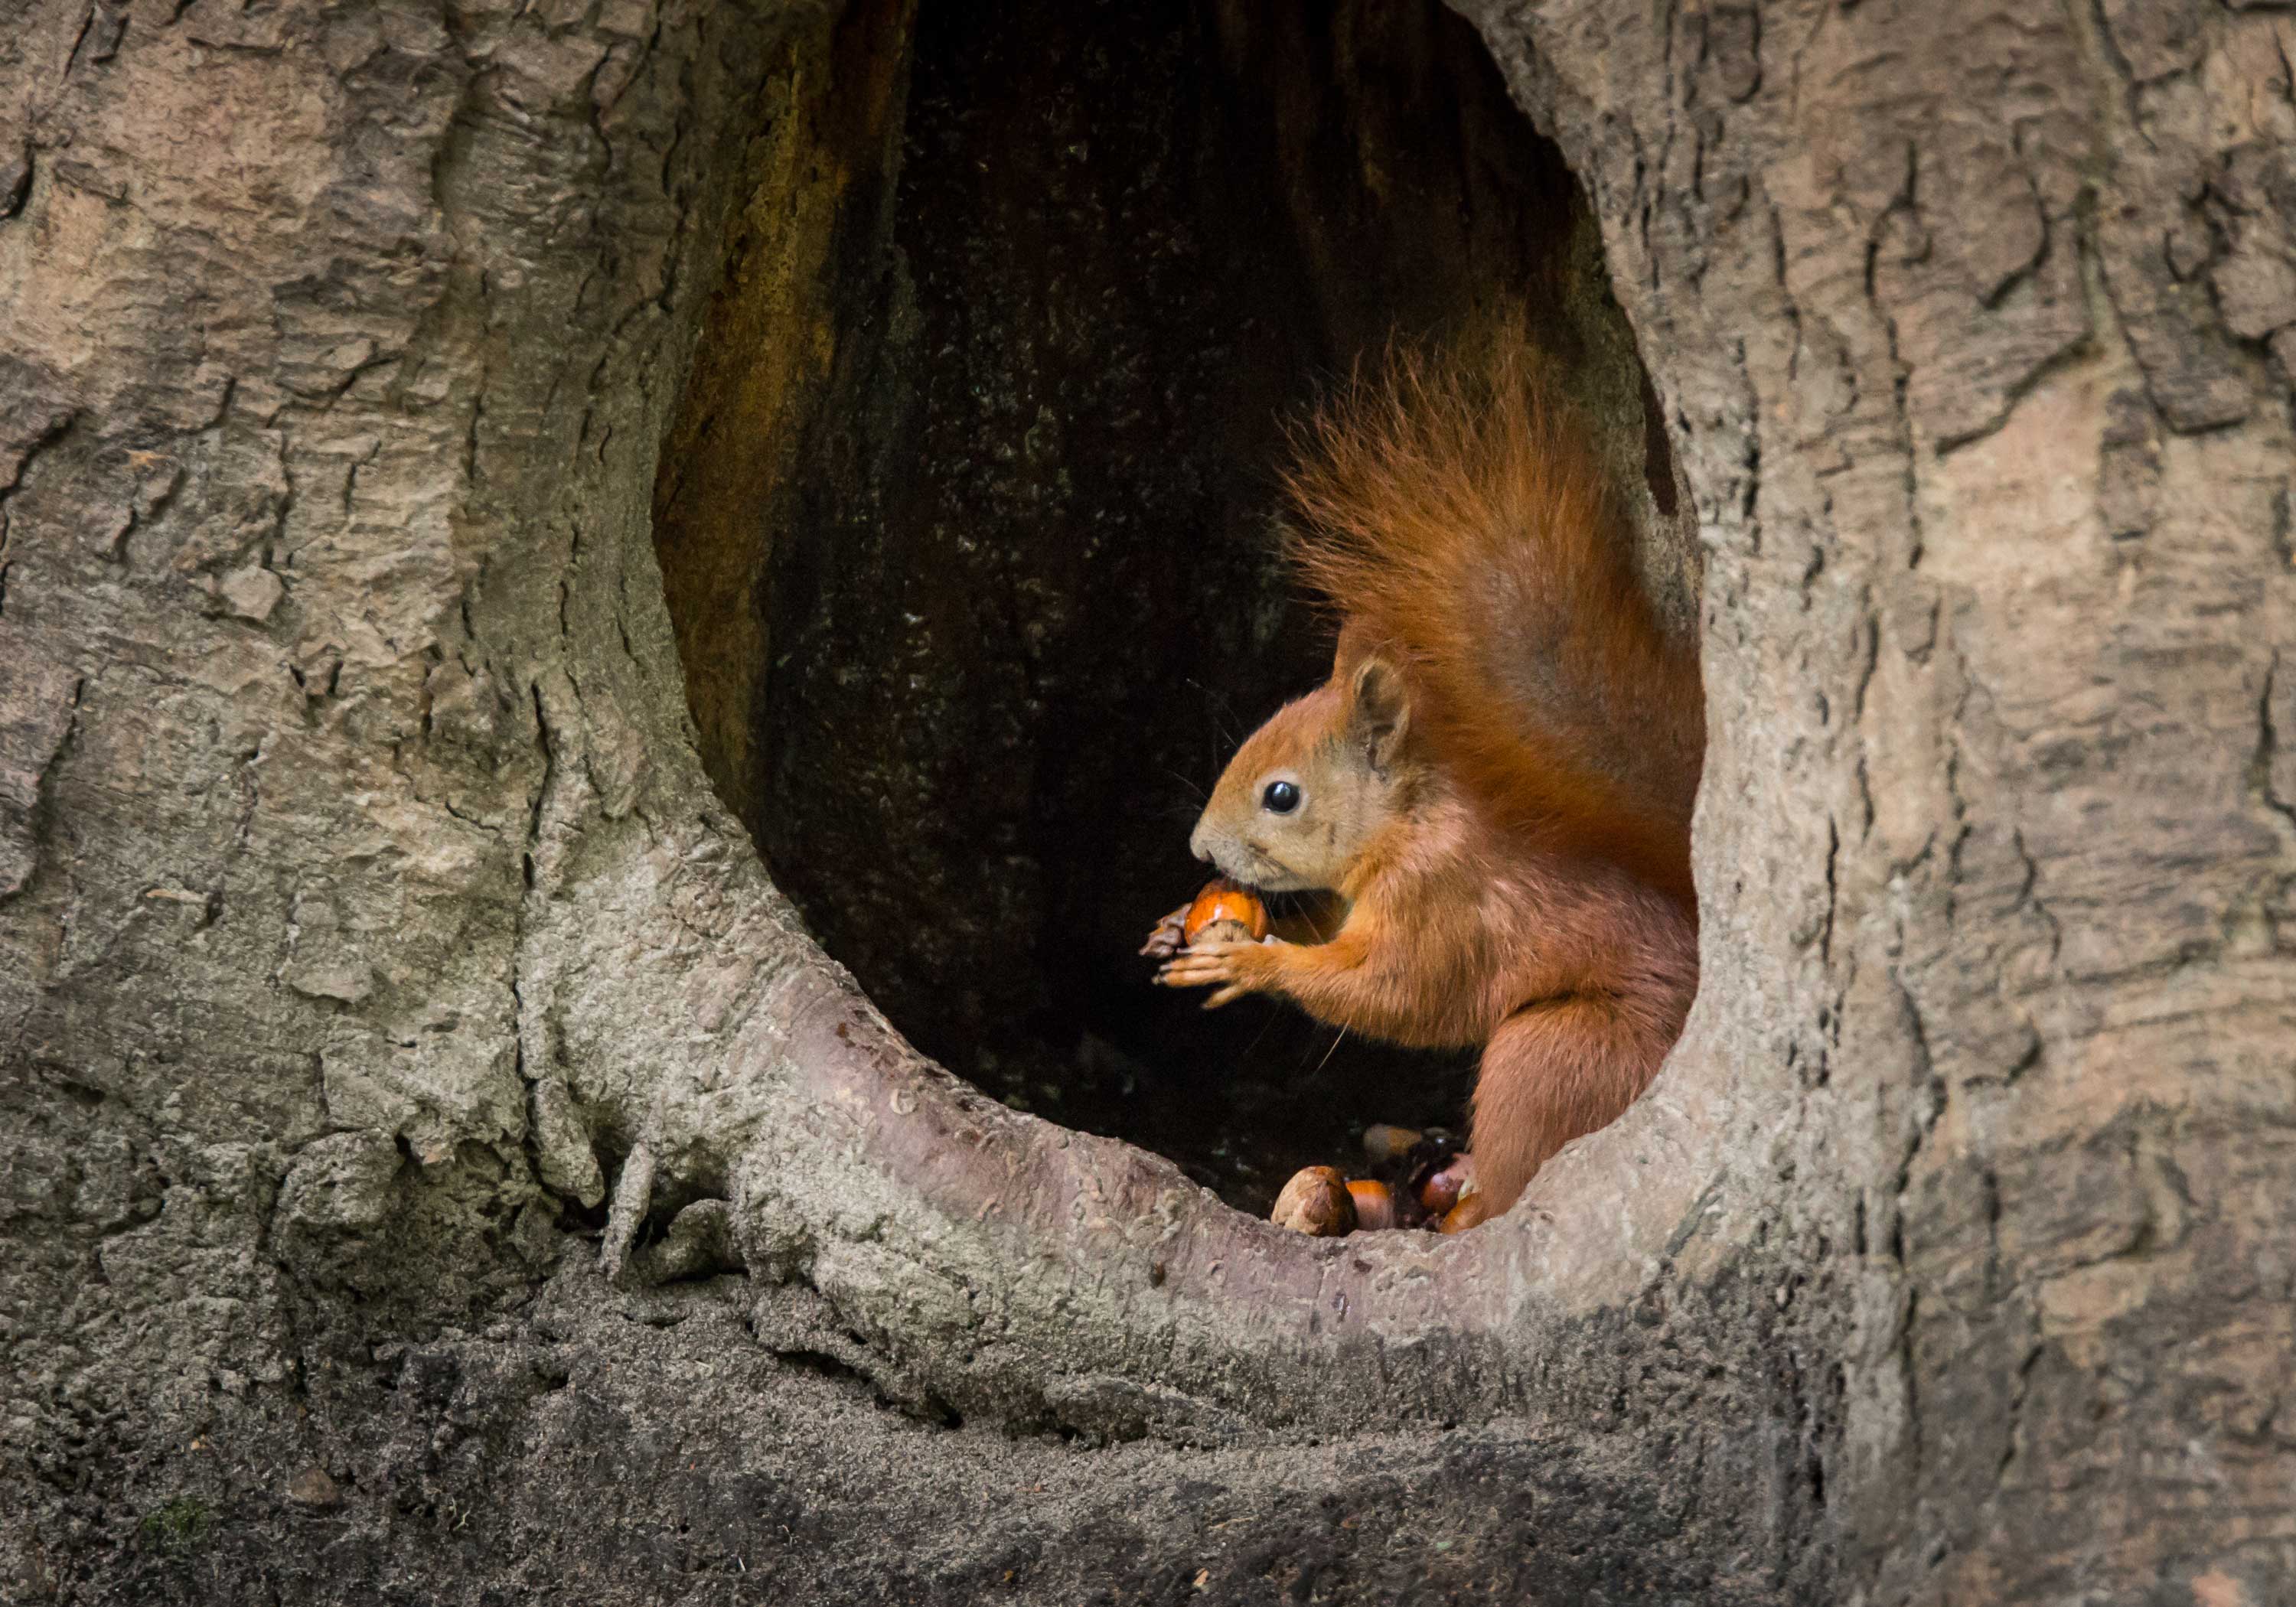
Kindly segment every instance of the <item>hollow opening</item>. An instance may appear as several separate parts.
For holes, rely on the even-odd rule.
[[[1237,738],[1328,670],[1329,634],[1277,565],[1271,537],[1285,422],[1391,338],[1437,334],[1500,304],[1523,304],[1636,499],[1644,570],[1670,615],[1687,620],[1694,580],[1676,509],[1674,471],[1583,200],[1558,154],[1519,111],[1472,28],[1434,0],[1139,0],[1124,5],[1062,0],[860,0],[789,40],[786,67],[746,149],[727,256],[656,488],[657,543],[705,763],[816,934],[919,1048],[1007,1103],[1165,1153],[1236,1205],[1261,1210],[1294,1167],[1345,1157],[1367,1121],[1461,1126],[1473,1057],[1417,1054],[1341,1037],[1283,1005],[1251,998],[1216,1013],[1151,985],[1144,934],[1203,879],[1185,845],[1196,807]]]

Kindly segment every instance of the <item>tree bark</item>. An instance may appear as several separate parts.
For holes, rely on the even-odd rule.
[[[869,168],[821,160],[898,123],[901,4],[174,5],[21,0],[0,47],[0,1073],[6,1135],[0,1595],[63,1600],[1016,1599],[2271,1603],[2296,1589],[2290,1231],[2296,1206],[2296,780],[2289,390],[2296,315],[2291,21],[2271,9],[1859,5],[1469,5],[1518,98],[1583,180],[1696,514],[1711,744],[1697,829],[1705,985],[1682,1045],[1628,1118],[1564,1152],[1508,1218],[1459,1239],[1298,1240],[1233,1211],[1158,1158],[997,1105],[914,1053],[811,940],[707,777],[652,535],[657,466],[724,266],[742,230],[786,230],[793,284],[872,195]],[[773,384],[808,384],[844,335],[797,307],[758,338],[799,340]]]
[[[1700,1021],[1670,1077],[1727,1064],[1738,1107],[1767,1111],[1786,1233],[1823,1288],[1781,1291],[1847,1317],[1827,1366],[1826,1512],[1845,1589],[1877,1600],[2276,1599],[2291,1590],[2288,1272],[2291,1038],[2289,552],[2289,20],[2255,12],[2112,4],[2050,13],[1811,8],[1670,12],[1647,33],[1590,8],[1536,14],[1508,61],[1546,106],[1597,196],[1622,295],[1676,420],[1710,549],[1705,602],[1713,742],[1700,819],[1709,957]]]

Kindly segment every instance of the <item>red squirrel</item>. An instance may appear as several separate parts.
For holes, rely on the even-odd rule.
[[[1616,1119],[1646,1086],[1678,1034],[1697,985],[1697,931],[1688,838],[1704,742],[1702,682],[1694,652],[1666,630],[1629,566],[1629,530],[1590,444],[1574,426],[1519,330],[1436,359],[1403,357],[1313,420],[1286,481],[1292,557],[1341,619],[1331,680],[1279,711],[1241,745],[1189,840],[1193,853],[1250,889],[1333,894],[1345,916],[1327,942],[1222,940],[1178,948],[1168,916],[1151,939],[1166,986],[1214,988],[1207,1009],[1252,991],[1281,995],[1330,1025],[1409,1045],[1482,1048],[1470,1134],[1484,1218],[1505,1210],[1560,1146]]]

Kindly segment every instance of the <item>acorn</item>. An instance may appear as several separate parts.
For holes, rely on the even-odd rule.
[[[1357,1227],[1373,1231],[1390,1229],[1397,1226],[1396,1201],[1388,1185],[1375,1180],[1349,1180],[1345,1186],[1351,1198]]]
[[[1286,1183],[1271,1212],[1270,1220],[1279,1226],[1312,1236],[1342,1236],[1357,1225],[1354,1196],[1338,1169],[1328,1166],[1311,1166],[1300,1169]]]
[[[1183,923],[1184,942],[1191,947],[1209,933],[1212,940],[1243,939],[1257,941],[1267,937],[1270,927],[1267,908],[1255,895],[1231,881],[1220,878],[1206,884],[1190,907]]]

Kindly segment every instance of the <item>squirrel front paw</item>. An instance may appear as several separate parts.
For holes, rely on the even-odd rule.
[[[1236,939],[1200,942],[1173,956],[1158,972],[1156,980],[1165,987],[1213,987],[1218,989],[1204,1002],[1204,1009],[1217,1008],[1247,993],[1264,990],[1273,985],[1274,973],[1280,962],[1276,952],[1286,945]]]

